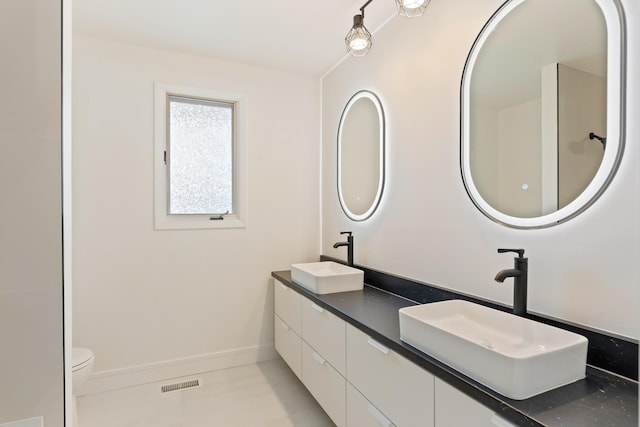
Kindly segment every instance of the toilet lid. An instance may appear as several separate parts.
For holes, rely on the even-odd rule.
[[[94,354],[90,349],[86,348],[72,348],[72,366],[74,370],[79,367],[80,367],[90,361],[94,358]]]

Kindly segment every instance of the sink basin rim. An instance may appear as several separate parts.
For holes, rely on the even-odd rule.
[[[399,309],[401,340],[431,356],[503,395],[512,399],[521,400],[579,380],[585,376],[586,364],[587,339],[578,334],[463,300],[450,300],[407,307]],[[437,325],[439,318],[435,316],[436,326],[427,322],[434,320],[423,314],[435,311],[437,315],[441,315],[449,310],[452,316],[465,309],[476,310],[479,316],[496,317],[509,327],[513,324],[523,327],[525,334],[532,330],[539,334],[526,337],[535,341],[529,343],[522,337],[522,342],[529,347],[525,355],[519,353],[516,330],[506,334],[512,344],[513,348],[505,347],[502,342],[494,347],[494,339],[500,334],[500,330],[484,342],[481,338],[474,340]],[[553,339],[564,339],[568,342],[562,346],[556,344],[548,348],[535,348],[541,333],[553,334]],[[463,319],[458,326],[472,328],[473,324],[465,325]],[[555,343],[542,340],[542,345]]]
[[[342,264],[331,261],[320,261],[322,262],[303,263],[291,264],[291,273],[292,281],[305,288],[317,294],[322,294],[362,290],[364,285],[364,271]]]
[[[588,341],[584,336],[552,326],[517,316],[481,305],[458,299],[436,302],[422,305],[435,309],[434,303],[440,310],[436,313],[430,312],[435,315],[427,319],[420,319],[420,315],[413,315],[413,311],[419,311],[419,305],[408,307],[401,309],[406,315],[412,316],[419,320],[428,320],[430,325],[445,332],[454,333],[452,329],[465,325],[453,325],[457,320],[461,324],[465,320],[452,318],[456,316],[466,317],[476,325],[480,325],[482,321],[486,322],[486,318],[479,318],[483,315],[492,317],[494,329],[483,331],[487,333],[494,333],[498,339],[503,339],[502,345],[510,345],[508,341],[524,331],[516,329],[527,325],[537,329],[526,332],[539,334],[544,331],[547,336],[530,336],[528,340],[537,339],[538,343],[529,343],[537,346],[544,345],[544,349],[536,348],[548,352],[563,350],[565,346]],[[518,347],[507,357],[518,358],[524,358],[532,356],[524,352],[533,348]],[[472,343],[477,343],[471,335],[471,331],[462,331],[456,335],[460,338]],[[571,339],[570,342],[564,341],[560,343],[560,338]],[[475,331],[479,333],[482,326],[476,326]],[[513,323],[504,323],[505,320],[511,320]],[[448,311],[453,305],[457,306]],[[506,331],[499,330],[506,327]]]

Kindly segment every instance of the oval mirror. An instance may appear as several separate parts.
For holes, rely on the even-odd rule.
[[[488,217],[502,224],[517,228],[542,228],[561,223],[581,213],[603,193],[617,171],[624,145],[624,18],[618,0],[508,0],[490,19],[477,38],[468,56],[463,75],[461,91],[461,167],[465,188],[476,206]]]
[[[379,99],[373,92],[362,90],[353,95],[346,104],[340,120],[337,139],[337,178],[338,196],[342,209],[349,218],[355,221],[361,221],[370,217],[375,211],[381,199],[384,183],[385,122],[383,109]]]

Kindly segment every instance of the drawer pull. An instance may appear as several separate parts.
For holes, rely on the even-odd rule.
[[[372,338],[369,338],[367,342],[372,346],[381,352],[385,354],[388,354],[389,350],[390,349]]]
[[[491,423],[496,426],[501,427],[516,427],[515,425],[499,416],[497,414],[493,413],[491,417]]]
[[[326,362],[326,360],[316,352],[314,351],[313,350],[312,355],[317,362],[321,365],[324,365]]]
[[[379,424],[385,427],[390,427],[394,426],[389,419],[386,418],[376,407],[371,404],[368,405],[368,410],[370,414],[374,417]]]
[[[286,331],[288,331],[290,328],[284,321],[280,320],[279,321],[282,328],[283,329]]]
[[[311,305],[313,309],[319,312],[319,313],[323,313],[324,311],[324,309],[316,304],[314,303],[311,304]]]

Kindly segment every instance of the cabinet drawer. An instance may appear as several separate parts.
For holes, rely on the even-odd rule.
[[[385,347],[351,325],[347,325],[347,378],[368,400],[400,427],[418,426],[423,427],[433,427],[434,401],[434,377],[428,372],[391,350]]]
[[[516,427],[515,425],[500,417],[491,410],[453,387],[438,379],[435,379],[435,423],[436,427],[460,426],[489,427]]]
[[[278,315],[274,315],[275,325],[275,346],[276,350],[297,376],[301,379],[301,339],[292,328],[287,325]]]
[[[300,294],[276,280],[275,281],[274,291],[275,305],[275,313],[290,327],[299,335],[301,331],[300,302],[302,298]]]
[[[382,412],[371,403],[357,390],[347,381],[347,427],[393,427],[394,425]]]
[[[338,427],[344,427],[346,423],[346,379],[330,365],[320,354],[315,351],[306,343],[302,340],[302,380],[307,388],[329,416]]]
[[[301,300],[302,328],[302,333],[301,337],[335,368],[339,372],[344,376],[346,367],[345,344],[345,322],[326,310],[306,298],[302,297]]]

